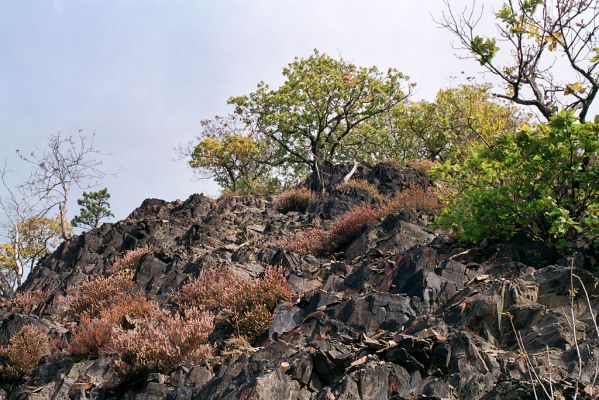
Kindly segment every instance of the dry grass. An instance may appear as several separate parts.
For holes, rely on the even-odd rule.
[[[413,210],[430,214],[434,214],[441,210],[443,206],[438,196],[434,191],[425,189],[420,187],[415,187],[403,191],[396,194],[394,198],[390,199],[380,212],[382,217],[383,216],[398,212]]]
[[[286,213],[292,211],[305,212],[315,197],[314,193],[307,189],[303,188],[287,190],[276,197],[275,204],[276,209],[282,213]]]

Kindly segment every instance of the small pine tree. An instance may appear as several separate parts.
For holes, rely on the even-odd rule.
[[[83,227],[94,228],[98,227],[101,220],[105,218],[113,217],[114,215],[110,210],[110,205],[108,202],[110,195],[107,190],[107,188],[105,188],[96,192],[84,192],[82,198],[77,201],[81,207],[79,215],[72,220],[72,225],[78,227]]]

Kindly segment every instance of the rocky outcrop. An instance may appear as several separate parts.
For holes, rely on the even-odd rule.
[[[556,398],[571,398],[577,389],[579,398],[595,398],[595,368],[599,355],[595,318],[599,300],[595,259],[590,254],[561,257],[530,238],[518,237],[507,243],[488,241],[477,247],[462,246],[431,230],[417,214],[393,213],[367,229],[337,253],[325,258],[297,254],[277,247],[276,240],[290,233],[311,226],[317,221],[326,226],[332,217],[366,200],[336,193],[332,186],[347,173],[348,167],[325,169],[329,197],[317,208],[306,213],[280,214],[269,199],[234,197],[215,200],[197,194],[184,201],[147,200],[125,220],[89,231],[62,244],[52,256],[43,260],[28,277],[21,291],[43,290],[56,293],[39,312],[19,315],[5,306],[0,313],[0,344],[5,344],[23,324],[33,323],[55,340],[69,336],[70,326],[63,324],[58,297],[90,276],[105,276],[112,262],[125,251],[147,245],[155,250],[141,258],[135,267],[134,285],[165,304],[173,291],[208,267],[227,268],[242,276],[257,277],[269,266],[281,266],[298,300],[277,305],[269,332],[258,343],[202,365],[182,366],[169,374],[150,374],[134,386],[120,384],[107,354],[90,360],[61,355],[46,357],[28,379],[1,384],[7,399],[300,399],[304,400],[461,399],[518,399],[544,397],[543,387],[531,384],[529,363],[547,391],[552,390]],[[416,171],[382,166],[360,167],[354,176],[377,185],[381,193],[389,195],[415,185],[429,186],[429,179]],[[587,297],[576,278],[577,292],[570,291],[573,272],[585,285]],[[578,339],[573,340],[573,314]]]

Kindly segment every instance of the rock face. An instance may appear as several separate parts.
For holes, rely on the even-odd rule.
[[[477,399],[522,399],[545,398],[545,391],[557,398],[596,398],[599,388],[593,385],[599,354],[595,315],[599,307],[596,262],[592,255],[577,254],[561,258],[540,244],[522,236],[504,244],[488,241],[477,247],[464,247],[427,228],[417,214],[393,214],[369,227],[343,249],[327,259],[293,253],[277,247],[276,240],[320,221],[325,227],[331,218],[368,199],[336,193],[333,186],[349,171],[348,165],[325,170],[330,196],[316,212],[280,214],[269,199],[234,197],[215,200],[197,194],[184,201],[147,200],[125,220],[89,231],[64,243],[33,270],[20,290],[27,293],[38,289],[57,294],[31,314],[19,314],[4,306],[0,311],[0,345],[5,345],[23,324],[33,323],[53,338],[67,338],[71,327],[61,324],[59,295],[92,276],[106,276],[113,261],[125,251],[149,244],[156,251],[141,258],[135,267],[134,284],[155,299],[166,302],[172,293],[207,267],[227,268],[244,277],[257,277],[269,266],[282,266],[287,279],[297,295],[297,302],[278,304],[268,333],[258,345],[204,365],[185,365],[167,375],[154,373],[132,387],[115,384],[116,378],[109,354],[89,360],[61,354],[44,358],[32,375],[16,382],[1,382],[0,399],[286,399],[290,400]],[[355,176],[375,184],[387,196],[415,185],[430,185],[427,177],[410,169],[398,170],[386,165],[360,168]],[[531,385],[531,371],[543,385]],[[573,338],[572,317],[575,321],[577,340]],[[580,287],[578,279],[585,284],[588,297]],[[579,290],[571,292],[571,278]]]

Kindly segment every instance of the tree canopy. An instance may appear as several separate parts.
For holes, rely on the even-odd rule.
[[[246,124],[254,127],[257,135],[275,145],[277,149],[272,160],[273,164],[290,168],[298,175],[312,173],[314,190],[322,190],[321,166],[326,162],[352,158],[352,154],[371,139],[360,127],[369,120],[390,110],[408,97],[413,86],[403,74],[391,68],[385,74],[374,67],[359,67],[342,59],[336,59],[316,51],[308,58],[297,58],[283,70],[284,83],[274,89],[264,82],[259,83],[257,89],[249,95],[230,98],[229,103],[235,105],[235,112],[242,117]]]
[[[599,89],[599,55],[598,32],[599,3],[595,0],[507,0],[496,14],[496,36],[486,36],[480,32],[479,22],[484,15],[484,8],[477,9],[477,2],[459,14],[446,0],[447,10],[440,23],[456,36],[462,48],[484,68],[503,82],[505,90],[495,93],[499,97],[522,105],[535,107],[546,119],[550,119],[562,108],[576,112],[580,121],[584,122]]]

